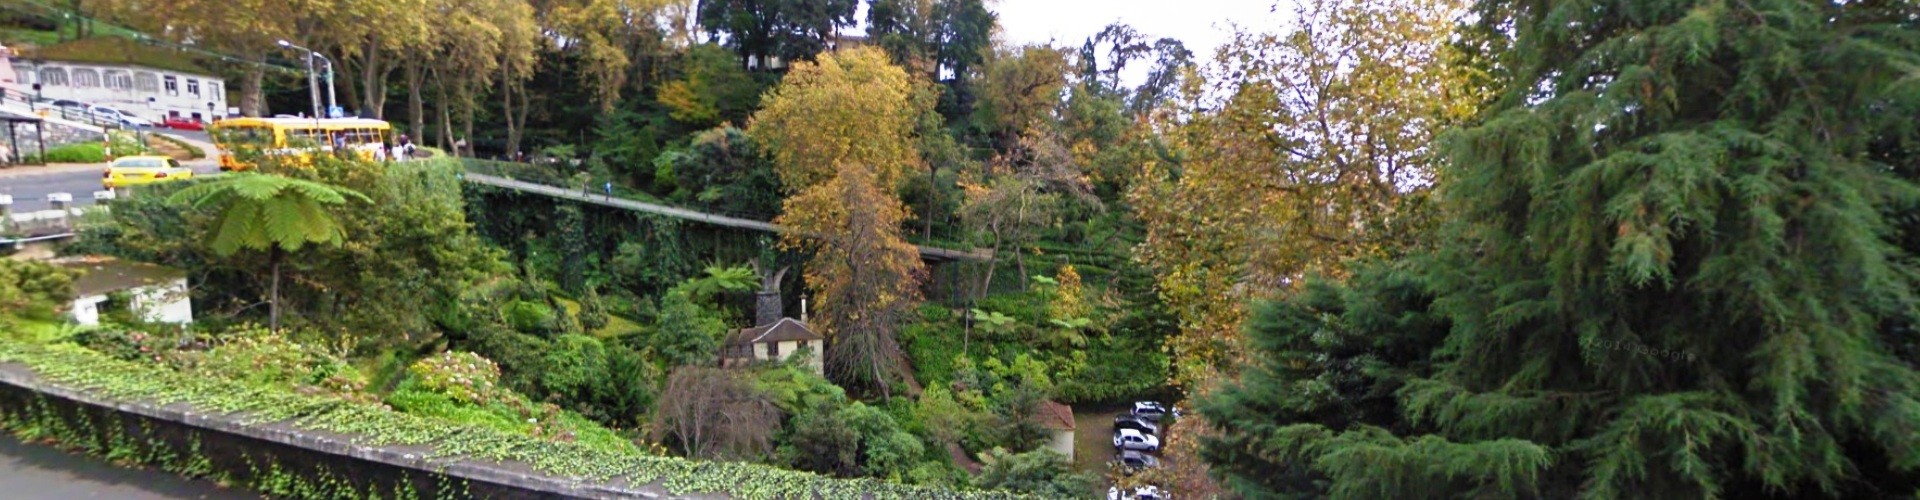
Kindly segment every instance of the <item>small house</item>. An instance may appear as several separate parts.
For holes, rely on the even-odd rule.
[[[168,323],[191,323],[194,317],[188,294],[186,275],[183,271],[152,264],[126,261],[105,257],[77,257],[57,260],[50,262],[74,273],[74,298],[69,312],[74,321],[82,325],[98,325],[105,310],[122,306],[144,321]],[[121,299],[125,303],[111,304],[109,299]]]
[[[1045,447],[1066,456],[1071,461],[1074,457],[1076,424],[1071,406],[1048,400],[1042,402],[1033,417],[1045,428],[1049,430],[1049,438]]]
[[[805,323],[790,317],[783,317],[771,323],[737,330],[730,335],[722,349],[722,366],[737,366],[758,361],[784,360],[803,350],[810,351],[808,363],[817,373],[822,371],[822,353],[825,338],[811,330]]]

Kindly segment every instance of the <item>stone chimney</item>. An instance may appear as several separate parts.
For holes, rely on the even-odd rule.
[[[755,293],[755,326],[761,326],[771,324],[780,320],[783,315],[781,297],[778,291],[767,291],[763,290]]]

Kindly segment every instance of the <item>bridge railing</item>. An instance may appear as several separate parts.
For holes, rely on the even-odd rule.
[[[613,185],[609,194],[607,179],[588,179],[584,182],[574,177],[586,171],[581,167],[565,163],[533,163],[463,158],[463,169],[469,173],[480,174],[575,191],[583,195],[598,198],[604,196],[608,198],[643,203],[719,216],[763,222],[770,222],[776,218],[776,214],[753,213],[723,208],[709,203],[679,203],[662,201],[648,194]],[[910,242],[947,257],[980,258],[982,249],[959,250],[967,245],[956,243],[965,239],[950,231],[943,231],[934,238],[926,238],[920,231],[907,231],[905,235]]]
[[[725,208],[715,204],[702,202],[688,203],[661,200],[647,193],[616,185],[608,192],[609,179],[591,178],[583,182],[572,177],[585,172],[584,168],[562,163],[558,164],[546,164],[467,158],[461,158],[465,172],[496,176],[514,180],[570,189],[592,196],[603,196],[664,206],[735,218],[771,222],[778,214],[752,212]]]

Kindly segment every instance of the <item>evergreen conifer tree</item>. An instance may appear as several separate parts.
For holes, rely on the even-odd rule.
[[[1478,12],[1514,37],[1515,88],[1482,123],[1453,135],[1442,189],[1450,217],[1439,256],[1365,270],[1343,287],[1319,286],[1283,304],[1262,307],[1250,329],[1257,363],[1200,406],[1222,432],[1206,442],[1205,453],[1230,486],[1253,497],[1330,495],[1347,498],[1745,498],[1914,496],[1920,485],[1920,380],[1912,347],[1920,270],[1915,261],[1916,117],[1920,109],[1920,7],[1903,1],[1709,0],[1484,0]]]

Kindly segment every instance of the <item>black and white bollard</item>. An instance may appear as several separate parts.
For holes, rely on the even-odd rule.
[[[0,226],[10,222],[13,211],[14,198],[10,195],[4,194],[0,194]]]
[[[93,192],[93,197],[97,205],[108,205],[118,198],[116,190],[101,190]]]
[[[57,192],[55,193],[49,193],[47,197],[52,209],[57,211],[66,212],[72,207],[72,194],[63,192]]]

